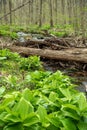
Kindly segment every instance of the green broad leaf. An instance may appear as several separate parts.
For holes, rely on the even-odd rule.
[[[61,121],[65,129],[66,130],[77,130],[77,129],[74,123],[71,119],[67,118],[62,118],[62,120]]]
[[[27,127],[25,127],[25,130],[46,130],[46,128],[44,128],[37,124]]]
[[[69,89],[70,88],[63,89],[65,88],[59,88],[59,89],[64,96],[70,101],[72,99],[72,95]]]
[[[79,122],[78,125],[78,129],[81,130],[87,130],[87,122]]]
[[[61,113],[56,113],[54,112],[50,114],[45,118],[50,122],[50,125],[52,125],[58,128],[60,128],[62,126],[62,122],[61,124],[60,120],[62,117],[63,116],[59,114]]]
[[[28,117],[24,120],[23,125],[27,127],[31,127],[30,126],[35,124],[39,122],[39,118],[36,113],[33,112],[33,113],[28,114]]]
[[[53,92],[51,92],[49,96],[49,100],[53,102],[56,101],[57,97],[57,93]]]
[[[19,113],[17,114],[20,115],[21,119],[24,120],[26,119],[29,113],[34,112],[34,109],[30,102],[29,102],[22,97],[18,103],[14,108],[14,112],[15,112]]]
[[[79,120],[80,117],[79,116],[75,110],[69,109],[66,109],[62,110],[62,112],[65,117],[69,117],[75,119],[75,120]]]
[[[4,118],[7,114],[8,113],[4,111],[3,113],[3,110],[1,114],[0,112],[0,120],[1,122],[5,122],[4,119]],[[6,122],[7,122],[7,121],[6,120]]]
[[[79,107],[78,109],[75,105],[69,104],[63,104],[61,110],[63,110],[67,108],[68,109],[70,109],[76,111],[78,114],[79,112]]]
[[[17,116],[10,114],[8,114],[2,119],[6,122],[13,122],[14,123],[21,122],[20,118],[17,117]]]
[[[42,106],[41,105],[38,107],[37,114],[39,115],[41,123],[42,123],[42,126],[46,126],[46,119],[47,113],[46,109]]]
[[[8,98],[4,100],[0,106],[0,111],[4,110],[2,109],[7,109],[7,106],[11,104],[13,104],[11,103],[15,100],[11,98]]]
[[[15,99],[21,95],[19,91],[15,91],[10,94],[6,94],[4,97],[5,99],[12,98],[10,99]]]
[[[87,110],[87,103],[85,95],[82,93],[80,93],[78,101],[78,103],[80,111],[84,111]]]
[[[5,87],[0,87],[0,98],[5,91]]]
[[[23,91],[22,96],[24,96],[22,97],[28,101],[31,101],[33,97],[33,95],[31,91],[27,88]]]
[[[5,122],[1,120],[0,121],[0,130],[1,130],[1,127],[5,126]]]
[[[0,61],[5,60],[8,58],[6,57],[0,57]]]
[[[60,130],[60,128],[58,129],[58,127],[55,127],[55,126],[51,124],[46,130],[55,130]]]
[[[21,125],[23,124],[18,123],[17,124],[9,125],[6,126],[2,129],[5,130],[24,130],[23,126]]]

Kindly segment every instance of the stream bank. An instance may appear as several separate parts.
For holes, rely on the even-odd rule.
[[[27,50],[28,46],[30,48],[43,49],[41,50],[47,49],[56,51],[57,50],[61,50],[63,51],[64,49],[79,48],[87,48],[87,40],[86,38],[84,43],[84,41],[85,40],[80,37],[70,37],[62,38],[58,38],[52,35],[49,36],[49,37],[39,34],[26,34],[21,32],[21,34],[19,31],[18,35],[18,39],[14,41],[9,41],[11,40],[5,42],[1,42],[1,45],[3,49],[5,44],[6,46],[7,44],[7,48],[9,46],[13,47],[14,45],[18,48],[22,47],[26,47]],[[67,60],[66,62],[66,60],[50,59],[51,58],[48,59],[45,57],[41,57],[41,60],[43,64],[45,70],[54,72],[58,70],[62,71],[65,75],[66,74],[72,78],[75,78],[74,83],[77,84],[79,90],[83,92],[86,92],[87,76],[87,63],[78,62],[74,61],[70,60],[72,61]],[[21,54],[20,51],[19,53]],[[22,56],[24,56],[23,54]],[[85,81],[85,85],[84,83]]]

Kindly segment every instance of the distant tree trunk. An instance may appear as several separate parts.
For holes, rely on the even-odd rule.
[[[73,23],[72,22],[72,18],[71,20],[72,16],[72,0],[67,0],[68,9],[69,19],[69,24]]]
[[[33,2],[35,1],[32,0],[31,3],[31,24],[33,24]]]
[[[63,23],[66,24],[66,20],[65,11],[65,0],[61,0],[61,3],[62,7],[61,7],[63,18],[62,16],[63,20]]]
[[[11,13],[12,7],[12,0],[9,0],[9,5],[10,17],[10,24],[12,24],[12,11]]]
[[[1,11],[0,18],[2,15],[2,0],[0,2],[0,13]],[[1,25],[2,23],[2,18],[0,21]]]
[[[78,27],[78,4],[77,0],[74,0],[73,3],[73,26],[75,31],[75,35],[78,35],[78,30],[79,32]]]
[[[29,16],[28,20],[28,24],[32,23],[31,22],[31,18],[30,20],[31,16],[31,3],[29,1],[29,11],[28,9],[29,13],[28,18]]]
[[[2,10],[2,0],[0,2],[0,13]]]
[[[58,21],[57,20],[57,13],[58,9],[57,0],[55,0],[55,22],[57,26]]]
[[[52,4],[52,0],[49,0],[50,13],[50,26],[53,27],[53,17]]]
[[[35,17],[34,15],[35,19],[35,23],[37,26],[38,22],[38,15],[37,15],[39,11],[39,6],[38,1],[39,0],[35,1]]]
[[[43,0],[40,0],[40,8],[39,21],[39,25],[41,28],[42,24],[42,8]]]
[[[4,8],[3,6],[4,10],[4,16],[6,13],[6,2],[7,4],[6,0],[3,0],[3,4]],[[8,20],[6,15],[4,18],[6,24]]]
[[[83,38],[85,35],[85,0],[80,0],[80,6],[81,14],[80,12],[81,16],[81,27],[82,34]]]

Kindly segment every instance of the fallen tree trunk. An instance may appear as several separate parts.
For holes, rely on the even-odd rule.
[[[60,50],[59,51],[53,50],[43,49],[45,50],[41,49],[31,48],[24,47],[12,46],[3,46],[3,48],[7,48],[11,50],[13,52],[18,52],[20,54],[28,56],[31,55],[36,55],[41,57],[45,57],[51,59],[61,60],[66,61],[74,61],[78,62],[87,63],[87,49],[85,48],[75,48]],[[2,48],[2,46],[0,46],[1,50]]]

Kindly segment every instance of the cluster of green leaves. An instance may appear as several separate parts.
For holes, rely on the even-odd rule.
[[[27,70],[34,70],[32,71],[37,70],[41,68],[42,68],[40,60],[40,58],[36,56],[30,56],[32,57],[25,58],[21,58],[20,63],[20,69]]]
[[[21,85],[21,87],[24,86],[26,87],[27,82],[25,85],[24,82],[24,76],[27,72],[36,70],[40,70],[44,69],[42,67],[42,63],[40,61],[40,57],[35,56],[31,56],[27,58],[25,58],[21,57],[18,53],[13,53],[6,49],[4,50],[0,50],[0,70],[2,73],[0,84],[0,86],[5,86],[6,88],[11,90],[12,89],[17,89],[17,91],[20,87]]]
[[[36,69],[37,70],[42,68],[42,66],[40,61],[40,57],[35,56],[31,56],[27,58],[23,58],[17,53],[13,53],[10,51],[6,49],[2,50],[0,50],[0,60],[4,60],[8,62],[9,61],[14,61],[18,63],[20,64],[18,64],[20,69],[27,70],[35,70]],[[3,64],[6,62],[2,63]]]
[[[0,76],[0,126],[0,130],[18,130],[16,129],[25,130],[77,130],[87,130],[87,103],[86,98],[84,94],[75,90],[75,85],[72,84],[70,79],[68,76],[64,75],[59,71],[58,71],[54,73],[46,71],[42,71],[41,68],[41,63],[39,57],[33,56],[35,57],[23,58],[16,53],[13,53],[8,50],[0,50],[0,71],[2,72]],[[9,71],[5,73],[6,69],[7,70]],[[9,91],[6,90],[8,89]]]
[[[4,95],[1,102],[0,107],[0,129],[3,130],[15,130],[19,128],[21,130],[30,130],[28,129],[35,130],[87,130],[87,104],[85,95],[74,90],[73,86],[70,81],[69,77],[65,76],[59,71],[55,73],[37,71],[32,73],[31,73],[26,76],[26,79],[29,84],[34,83],[35,89],[31,90],[27,88],[22,91],[23,92],[15,91]],[[0,94],[4,93],[4,88],[2,88]]]
[[[48,31],[52,34],[53,34],[58,37],[66,37],[74,33],[74,29],[73,29],[72,25],[66,25],[68,24],[64,25],[56,25]]]
[[[23,27],[16,25],[0,25],[0,35],[3,36],[8,36],[12,38],[13,39],[17,39],[18,35],[17,37],[17,32],[22,31],[22,32],[33,33],[42,33],[42,35],[44,30],[49,30],[47,31],[51,34],[53,34],[59,37],[67,36],[71,33],[73,33],[73,29],[72,26],[68,25],[56,25],[53,27],[52,27],[49,25],[44,25],[41,27],[34,25],[36,26],[32,25],[28,27],[27,25],[27,27],[23,26]]]
[[[6,25],[2,25],[1,27],[0,25],[0,36],[11,37],[12,39],[16,39],[17,37],[17,36],[16,32],[11,29],[10,26]]]
[[[17,34],[14,32],[7,31],[3,30],[0,30],[0,35],[2,36],[11,37],[12,39],[16,39],[17,38]]]

